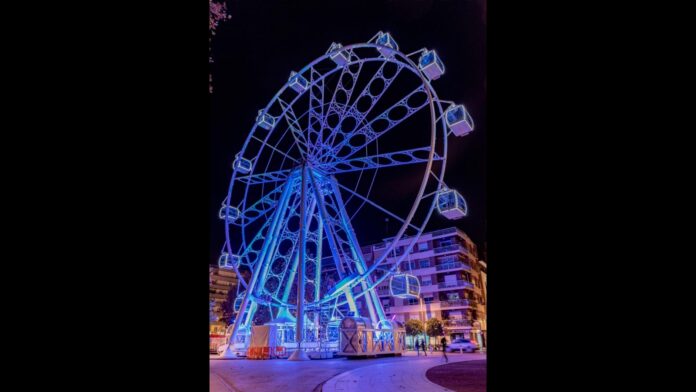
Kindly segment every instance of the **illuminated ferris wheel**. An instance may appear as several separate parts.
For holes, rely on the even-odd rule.
[[[435,210],[450,220],[466,216],[467,207],[463,197],[444,183],[448,135],[464,136],[473,130],[473,121],[464,106],[439,99],[431,83],[444,75],[445,67],[435,50],[421,49],[409,54],[402,53],[390,33],[380,32],[367,42],[343,46],[334,42],[326,53],[290,75],[288,80],[264,108],[260,110],[243,146],[234,156],[232,181],[218,216],[224,221],[226,240],[219,261],[221,267],[235,270],[239,278],[238,293],[234,306],[237,315],[231,329],[231,341],[246,334],[254,321],[285,323],[297,329],[315,331],[349,313],[366,317],[376,326],[387,320],[375,288],[387,278],[391,279],[392,295],[404,297],[418,295],[418,281],[411,275],[399,272],[399,265],[410,252]],[[383,253],[368,264],[361,253],[359,228],[377,225],[385,218],[398,222],[398,229],[389,240]],[[403,252],[394,252],[398,241],[407,243]],[[396,262],[387,267],[386,258],[396,254]]]

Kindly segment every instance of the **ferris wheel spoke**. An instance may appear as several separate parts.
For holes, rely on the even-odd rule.
[[[259,218],[275,208],[278,202],[278,198],[282,193],[284,185],[283,183],[272,190],[262,198],[257,201],[247,208],[242,211],[242,216],[247,220],[243,222],[247,225],[250,224]]]
[[[285,169],[277,171],[237,177],[237,181],[238,180],[249,185],[257,185],[261,184],[278,182],[287,180],[292,169]]]
[[[309,144],[301,131],[302,128],[291,106],[283,101],[282,99],[277,99],[283,110],[283,114],[286,121],[293,137],[298,145],[298,147],[303,158],[306,159],[307,153],[309,148]]]
[[[422,104],[412,107],[407,104],[410,98],[419,93],[425,93],[425,86],[421,85],[409,93],[399,101],[360,128],[347,134],[342,142],[328,150],[322,158],[327,155],[339,158],[339,154],[343,148],[347,146],[351,150],[341,158],[343,159],[349,158],[362,149],[422,109],[427,106],[429,101],[426,99]],[[391,119],[389,115],[400,107],[406,108],[406,112],[401,118]],[[361,145],[355,146],[349,143],[355,135],[364,135],[366,139]],[[374,131],[374,126],[377,121],[384,121],[387,123],[385,128],[379,131]]]
[[[356,192],[352,190],[337,182],[336,183],[338,186],[347,192],[364,201],[368,204],[388,215],[394,218],[403,223],[406,223],[406,220],[405,220],[394,213],[381,206]],[[409,222],[408,227],[416,230],[420,229]]]
[[[323,113],[321,124],[322,130],[327,126],[327,119],[332,112],[337,112],[336,106],[336,95],[339,90],[338,86],[340,86],[341,81],[346,72],[349,70],[349,66],[344,66],[338,78],[337,87],[333,91],[332,96],[331,94],[331,99],[328,104],[328,107],[325,113]],[[324,101],[321,102],[324,103]]]
[[[358,70],[354,73],[349,71],[353,79],[353,81],[350,88],[346,88],[343,86],[343,82],[342,78],[339,82],[342,90],[346,92],[346,100],[340,115],[339,118],[339,125],[343,118],[349,106],[348,105],[351,99],[354,89],[363,67],[364,62],[359,62]]]
[[[317,71],[312,68],[311,67],[310,74],[311,85],[309,91],[309,101],[308,132],[318,132],[317,140],[320,146],[323,141],[321,125],[324,113],[324,83],[325,81]],[[314,129],[315,124],[319,124],[318,130]],[[318,93],[314,90],[318,90]]]
[[[332,174],[345,173],[366,170],[378,169],[386,167],[407,165],[421,163],[429,161],[428,156],[424,157],[419,157],[414,154],[421,153],[430,154],[430,147],[422,147],[414,149],[387,153],[369,156],[356,158],[318,165],[317,168]],[[439,161],[444,159],[434,152],[433,157],[433,161]]]
[[[384,69],[388,62],[384,62],[379,69],[375,73],[359,95],[348,109],[343,111],[339,120],[339,124],[343,121],[346,113],[356,113],[356,124],[360,124],[369,114],[383,95],[388,89],[404,67],[404,63],[396,63],[397,69],[393,76],[389,77],[384,77]],[[364,97],[369,97],[370,101],[370,105],[368,109],[363,112],[356,109],[357,103]],[[371,94],[370,89],[376,79],[382,79],[384,84],[380,92],[376,95]],[[332,145],[337,134],[341,130],[336,129],[331,135],[327,144]]]
[[[429,193],[422,196],[421,199],[422,200],[424,200],[435,195],[439,192],[439,190],[435,190],[435,191]]]
[[[280,154],[298,164],[299,164],[299,161],[291,157],[284,152],[267,143],[260,139],[255,136],[252,136],[252,139],[254,139],[262,143],[267,147],[275,152],[276,152]],[[291,148],[287,150],[289,151],[293,148],[291,146]]]
[[[342,118],[345,112],[357,80],[362,68],[364,61],[358,61],[358,70],[354,73],[349,67],[357,63],[352,63],[343,67],[330,101],[326,112],[323,116],[321,126],[321,133],[327,127],[328,117],[335,113],[340,118]],[[346,74],[350,75],[352,79],[352,83],[350,88],[345,88],[343,84],[344,77]],[[344,92],[346,99],[345,103],[340,103],[336,101],[338,91]],[[318,149],[321,153],[321,145],[325,144],[327,140],[323,140],[314,150],[315,155]],[[334,133],[340,127],[337,127],[331,132]]]

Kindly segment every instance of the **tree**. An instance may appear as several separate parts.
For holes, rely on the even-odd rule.
[[[227,12],[227,7],[225,1],[226,0],[222,0],[222,2],[216,2],[212,0],[209,0],[209,30],[210,34],[209,41],[209,63],[213,63],[211,41],[216,32],[216,30],[220,22],[226,20],[230,19],[231,17]],[[209,91],[211,94],[213,90],[212,83],[212,74],[209,74]]]
[[[427,321],[426,328],[426,332],[428,336],[432,337],[443,336],[444,334],[444,330],[442,321],[436,318],[432,318]]]
[[[405,331],[407,335],[414,336],[421,334],[424,332],[423,325],[421,321],[416,319],[410,319],[406,321],[405,326]]]

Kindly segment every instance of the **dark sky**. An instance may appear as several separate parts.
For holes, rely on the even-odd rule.
[[[445,76],[433,84],[440,98],[465,104],[475,121],[476,130],[464,138],[449,136],[447,168],[445,179],[447,185],[460,191],[469,204],[469,216],[456,221],[450,221],[434,213],[427,227],[427,231],[455,225],[463,230],[482,248],[485,237],[486,193],[486,51],[485,0],[430,0],[318,1],[226,0],[232,18],[221,24],[212,44],[214,61],[212,67],[214,91],[211,98],[210,163],[211,176],[210,231],[210,263],[216,260],[224,240],[224,226],[217,218],[217,211],[226,194],[232,172],[231,163],[248,135],[258,110],[264,107],[286,80],[290,71],[298,69],[325,53],[332,41],[346,44],[365,42],[380,30],[392,33],[404,54],[424,47],[436,49],[446,66]],[[355,228],[364,243],[379,241],[384,235],[384,223],[382,217],[375,225],[365,221],[355,222]],[[376,184],[385,192],[396,184]]]

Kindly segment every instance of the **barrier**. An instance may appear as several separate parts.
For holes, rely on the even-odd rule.
[[[226,336],[224,335],[210,335],[210,352],[213,353],[217,353],[218,351],[218,347],[222,345],[226,344]]]
[[[341,334],[340,339],[340,349],[339,354],[349,357],[372,357],[384,355],[401,355],[405,347],[405,331],[392,321],[384,321],[379,324],[386,323],[386,328],[372,328],[369,319],[358,317],[345,317],[342,321],[340,327]]]

